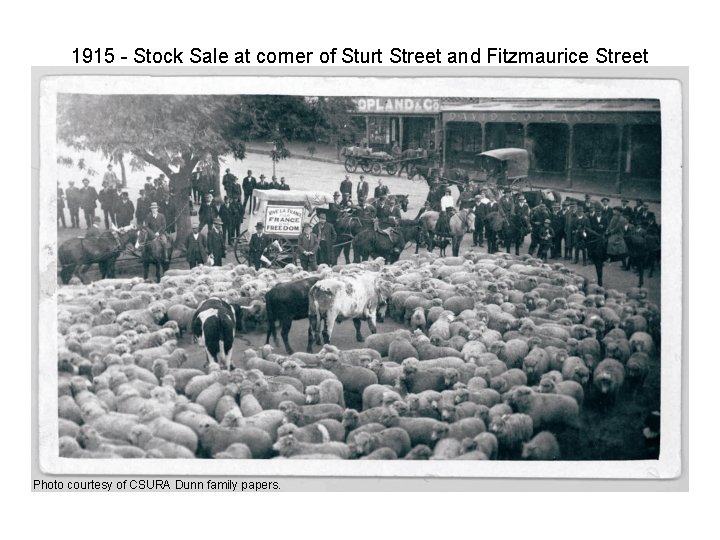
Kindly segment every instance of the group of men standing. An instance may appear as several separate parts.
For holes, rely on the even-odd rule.
[[[261,174],[258,179],[254,178],[252,171],[249,169],[241,184],[237,178],[228,167],[222,179],[222,184],[228,200],[236,199],[242,202],[243,212],[247,212],[250,204],[250,212],[254,211],[256,203],[253,197],[254,190],[290,190],[290,186],[286,182],[284,176],[278,180],[276,176],[272,176],[271,182],[267,182],[265,174]],[[198,192],[194,202],[199,203],[207,194],[207,193]]]

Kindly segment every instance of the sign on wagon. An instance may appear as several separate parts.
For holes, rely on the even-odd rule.
[[[290,236],[297,236],[301,234],[304,207],[300,206],[286,206],[268,205],[266,210],[265,227],[265,232],[269,234],[278,234]]]

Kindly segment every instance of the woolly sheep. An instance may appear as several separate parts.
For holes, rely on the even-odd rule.
[[[650,356],[654,354],[654,342],[652,336],[646,332],[636,331],[631,336],[629,340],[631,352],[644,352]]]
[[[499,453],[504,457],[514,458],[518,456],[521,450],[523,443],[530,440],[533,434],[534,422],[531,416],[521,413],[514,413],[493,419],[490,424],[489,431],[495,435],[497,439],[499,447]]]
[[[527,386],[519,386],[512,391],[508,402],[516,412],[528,414],[532,419],[535,430],[550,426],[559,425],[567,427],[580,428],[578,403],[574,399],[568,396],[557,394],[545,394],[537,393]]]
[[[508,391],[515,386],[527,385],[527,377],[523,370],[513,368],[496,376],[491,378],[490,383],[490,388],[500,393],[503,393]]]
[[[272,447],[275,450],[282,456],[288,457],[300,454],[331,454],[339,457],[342,459],[348,459],[351,455],[350,447],[344,443],[338,442],[330,442],[317,444],[301,442],[296,439],[291,435],[287,435],[280,438]]]
[[[473,438],[473,442],[477,450],[481,451],[484,454],[491,460],[495,460],[498,454],[499,444],[497,438],[493,433],[487,431],[477,435]]]
[[[633,394],[635,394],[642,388],[649,369],[649,358],[647,354],[643,352],[635,352],[630,357],[625,365],[625,376],[628,386]]]
[[[578,382],[583,386],[587,385],[590,379],[590,370],[581,358],[574,356],[569,356],[564,360],[562,368],[562,375],[565,380],[572,380]]]
[[[326,379],[318,385],[312,385],[305,388],[305,393],[307,397],[306,403],[311,405],[318,404],[335,404],[345,409],[344,390],[343,385],[340,381],[331,379]]]
[[[402,338],[395,338],[390,344],[388,351],[388,360],[392,362],[400,363],[407,358],[413,357],[417,357],[418,353],[409,340]]]
[[[390,448],[399,457],[403,457],[412,449],[411,440],[408,434],[404,429],[396,427],[387,428],[375,433],[362,432],[356,435],[353,447],[356,454],[361,456],[370,454],[380,448]]]
[[[623,384],[625,376],[625,370],[623,364],[616,360],[611,358],[607,358],[598,364],[593,374],[593,383],[598,393],[599,400],[606,407],[614,404],[617,397]]]
[[[560,459],[560,449],[557,441],[554,435],[548,431],[542,431],[536,435],[528,442],[523,444],[522,449],[522,459],[527,460],[551,461]]]
[[[582,385],[575,381],[570,380],[566,381],[558,381],[553,377],[548,377],[546,373],[541,379],[538,388],[538,392],[543,393],[553,393],[566,395],[574,398],[581,408],[584,400],[584,391]]]

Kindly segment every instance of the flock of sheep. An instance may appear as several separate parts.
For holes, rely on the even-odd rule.
[[[101,280],[88,285],[72,284],[58,289],[58,369],[59,455],[68,458],[195,458],[404,459],[563,459],[563,444],[573,444],[588,427],[583,409],[590,407],[612,416],[616,402],[640,393],[649,370],[659,370],[660,311],[640,288],[623,293],[593,285],[560,264],[550,265],[529,257],[469,252],[463,257],[437,258],[428,252],[387,266],[380,260],[332,268],[320,267],[319,274],[378,271],[393,290],[387,301],[389,315],[407,326],[396,331],[369,335],[359,349],[341,350],[329,343],[316,353],[279,354],[270,344],[258,349],[235,347],[234,370],[224,370],[201,354],[189,354],[176,341],[188,332],[196,306],[206,298],[219,297],[236,308],[244,332],[254,327],[265,332],[263,294],[276,284],[310,276],[292,264],[281,270],[255,270],[244,265],[171,270],[155,285],[136,278]]]

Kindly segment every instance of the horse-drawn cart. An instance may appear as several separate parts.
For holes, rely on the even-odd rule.
[[[384,171],[389,175],[394,175],[399,171],[406,170],[409,178],[415,180],[419,172],[428,165],[428,158],[427,153],[421,150],[407,150],[400,156],[394,156],[384,152],[374,152],[367,148],[347,147],[342,150],[345,161],[344,165],[347,172],[355,173],[359,167],[363,172],[378,175]],[[416,180],[421,181],[422,177]]]
[[[317,220],[316,209],[333,201],[332,194],[316,191],[284,190],[254,190],[253,195],[256,201],[255,209],[244,222],[246,227],[236,239],[234,245],[234,253],[238,264],[249,263],[249,243],[251,235],[255,233],[257,223],[264,223],[264,234],[274,240],[264,255],[267,260],[266,264],[271,267],[280,268],[295,261],[297,242],[302,232],[303,225],[307,222],[313,224]]]

